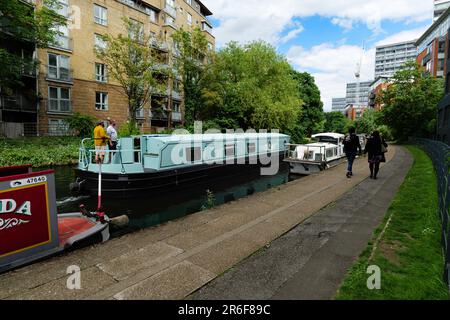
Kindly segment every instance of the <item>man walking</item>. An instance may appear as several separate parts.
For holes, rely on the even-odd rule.
[[[110,155],[109,158],[109,162],[110,164],[115,153],[113,151],[117,150],[117,132],[115,128],[116,126],[116,124],[114,120],[111,120],[110,124],[107,129],[106,134],[110,137],[109,144]]]
[[[354,127],[350,127],[352,128],[349,128],[349,132],[344,139],[344,151],[346,155],[348,162],[347,175],[346,173],[347,178],[351,178],[352,174],[353,176],[352,170],[353,164],[357,154],[358,150],[359,150],[360,155],[362,153],[362,149],[360,144],[359,137],[355,134],[356,131]]]
[[[107,141],[109,138],[106,134],[103,121],[99,121],[96,126],[94,130],[94,134],[95,156],[95,160],[97,164],[103,163],[106,150]]]

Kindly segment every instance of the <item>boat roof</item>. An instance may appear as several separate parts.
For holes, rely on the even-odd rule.
[[[321,133],[313,135],[312,134],[312,138],[323,137],[331,137],[336,139],[340,138],[344,138],[346,136],[343,134],[335,133],[331,133],[332,132],[328,133]]]
[[[143,135],[146,137],[153,138],[164,142],[183,141],[191,141],[208,140],[206,141],[214,140],[231,139],[240,138],[255,139],[276,138],[289,137],[288,135],[277,133],[223,133],[212,133],[208,134],[184,134],[176,135],[178,134],[170,135]]]

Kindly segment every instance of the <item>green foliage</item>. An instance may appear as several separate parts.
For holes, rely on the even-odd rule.
[[[92,136],[94,126],[95,126],[94,118],[92,116],[86,115],[79,113],[74,113],[74,114],[70,116],[65,118],[64,121],[68,124],[70,129],[74,130],[74,131],[78,137],[88,137]]]
[[[181,28],[174,32],[172,36],[177,48],[177,56],[174,65],[177,74],[181,76],[181,81],[184,93],[185,115],[185,121],[187,125],[192,125],[195,120],[200,120],[202,83],[209,65],[207,62],[212,62],[212,53],[208,49],[208,43],[202,31],[197,27],[191,32],[186,31]]]
[[[16,139],[0,139],[0,166],[11,166],[16,165],[31,164],[36,167],[56,165],[61,165],[74,164],[78,162],[78,155],[81,139],[74,137],[41,137],[31,138]]]
[[[263,42],[254,42],[243,46],[233,43],[228,44],[218,52],[213,63],[210,67],[203,83],[200,119],[212,121],[221,128],[241,128],[245,130],[249,128],[260,129],[279,129],[284,132],[294,127],[301,109],[302,102],[299,96],[298,83],[291,76],[291,68],[283,56],[277,54],[274,48]]]
[[[369,109],[364,112],[362,117],[354,121],[353,125],[356,129],[358,134],[359,133],[365,133],[369,134],[377,129],[379,124],[380,124],[380,113],[373,109]]]
[[[407,147],[414,157],[414,163],[404,182],[394,199],[386,215],[383,225],[378,228],[372,241],[348,273],[337,295],[337,299],[354,300],[365,299],[372,300],[376,299],[389,300],[407,299],[416,300],[424,300],[449,299],[448,288],[442,278],[444,264],[440,233],[441,223],[438,213],[438,200],[436,175],[430,158],[418,147]],[[382,269],[381,290],[368,290],[367,285],[368,275],[366,271],[369,265],[377,265]],[[374,248],[375,241],[379,236],[390,216],[391,220],[380,240],[378,246]],[[375,250],[372,260],[368,261],[373,250]]]
[[[324,131],[327,132],[345,133],[349,130],[348,129],[352,124],[352,122],[344,115],[340,112],[328,112],[324,114],[325,118]]]
[[[131,122],[127,121],[119,127],[118,134],[119,137],[127,137],[139,135],[141,133],[138,127],[135,122]]]
[[[378,130],[383,138],[387,141],[389,141],[393,140],[393,137],[391,129],[386,125],[381,125],[377,127],[376,130]]]
[[[201,208],[202,212],[203,210],[207,210],[212,208],[215,206],[216,200],[213,192],[209,190],[206,190],[206,201],[204,205]]]
[[[124,18],[123,20],[127,35],[120,34],[116,37],[109,34],[102,36],[107,45],[106,49],[95,48],[95,52],[98,59],[102,60],[108,67],[108,75],[120,83],[122,89],[122,93],[126,96],[128,101],[129,117],[130,122],[135,122],[136,118],[136,112],[145,106],[151,97],[152,93],[158,92],[166,90],[166,87],[156,79],[156,74],[164,74],[169,72],[158,65],[156,50],[152,49],[151,45],[153,38],[149,35],[143,33],[140,26],[128,18]]]
[[[299,115],[299,124],[303,129],[304,135],[308,137],[315,133],[322,132],[324,128],[325,117],[323,110],[323,104],[320,95],[320,91],[316,84],[313,76],[306,72],[300,73],[302,72],[292,71],[292,76],[297,82],[301,100],[303,101],[303,106],[302,111]]]
[[[396,73],[393,79],[393,84],[384,91],[378,100],[384,105],[382,112],[382,121],[391,128],[394,137],[400,141],[404,141],[411,137],[431,137],[435,130],[436,121],[437,105],[443,96],[444,92],[443,80],[425,74],[419,65],[414,62],[408,62],[404,68]]]
[[[65,18],[50,10],[49,7],[58,8],[57,0],[44,0],[45,5],[39,7],[34,10],[34,7],[19,0],[9,0],[7,1],[0,1],[0,24],[5,32],[0,32],[0,41],[6,41],[11,37],[18,41],[35,43],[38,48],[44,48],[55,42],[55,36],[59,33],[55,27],[66,24]],[[22,57],[21,52],[9,52],[4,48],[0,48],[0,61],[2,61],[2,67],[0,70],[0,86],[3,90],[7,89],[12,90],[23,85],[21,81],[21,74],[22,70],[35,70],[37,66],[38,62],[31,57]]]

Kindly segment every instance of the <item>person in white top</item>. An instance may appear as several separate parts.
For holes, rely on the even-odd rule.
[[[115,128],[116,126],[116,124],[114,120],[111,120],[110,124],[107,129],[107,134],[110,138],[109,143],[109,150],[117,150],[117,132]],[[115,153],[116,152],[111,152],[108,163],[111,163],[111,161]]]

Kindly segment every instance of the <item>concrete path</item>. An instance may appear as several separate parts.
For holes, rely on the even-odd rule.
[[[191,296],[189,299],[333,299],[348,270],[366,247],[372,236],[373,232],[382,221],[391,202],[412,164],[412,159],[409,153],[402,148],[397,148],[397,153],[394,159],[383,167],[378,181],[367,179],[346,194],[335,203],[322,210],[283,236],[271,243],[270,247],[250,257],[210,283]]]
[[[0,299],[183,299],[284,234],[324,207],[335,201],[368,177],[367,159],[356,160],[353,179],[346,179],[344,164],[316,175],[310,176],[252,196],[202,212],[118,238],[105,243],[55,257],[0,276]],[[279,266],[282,277],[277,286],[270,286],[266,289],[262,283],[255,291],[249,290],[247,295],[236,292],[231,298],[249,297],[253,298],[268,297],[281,297],[297,290],[288,286],[295,281],[302,283],[299,264],[295,262],[299,253],[304,252],[310,256],[318,250],[325,247],[331,234],[340,228],[335,221],[347,221],[350,213],[341,212],[332,223],[324,223],[328,227],[319,232],[320,236],[314,230],[312,238],[299,244],[295,250],[286,253],[286,264]],[[388,168],[394,166],[403,172],[407,170],[407,163],[398,164],[407,156],[401,148],[391,147],[388,156],[388,163],[383,170],[379,180],[373,186],[386,183]],[[81,290],[67,290],[67,268],[74,264],[81,268]],[[273,283],[267,276],[271,276],[271,263],[265,269],[249,270],[249,277],[259,275],[260,282]],[[210,291],[200,291],[194,296],[207,298]],[[220,284],[224,277],[219,277],[217,282],[212,282],[205,290]],[[362,230],[355,221],[353,228],[371,233],[368,226]],[[328,256],[330,267],[336,269],[332,256]],[[383,189],[386,194],[391,195],[395,190]],[[305,259],[303,265],[307,267],[310,260]],[[376,189],[367,188],[369,193]],[[233,271],[224,276],[229,277]]]

